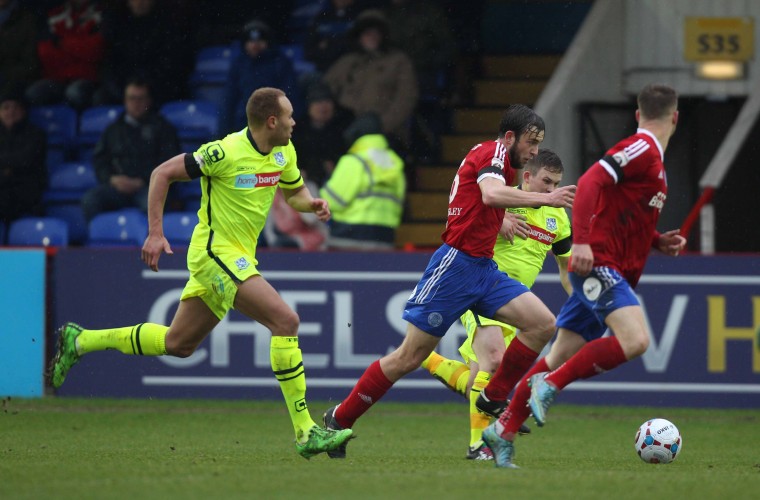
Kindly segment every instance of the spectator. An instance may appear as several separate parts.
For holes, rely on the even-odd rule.
[[[20,85],[26,86],[38,77],[39,63],[36,51],[36,43],[38,30],[37,21],[33,13],[21,7],[21,2],[17,0],[0,0],[0,93],[14,91]]]
[[[382,123],[377,115],[365,114],[354,121],[345,133],[346,144],[350,145],[348,153],[341,157],[332,175],[320,192],[320,196],[329,202],[333,215],[328,242],[328,248],[364,250],[393,249],[395,241],[395,230],[401,222],[406,186],[403,160],[390,148],[387,140],[382,134]]]
[[[20,89],[7,91],[0,96],[0,220],[7,224],[24,215],[43,215],[42,197],[47,183],[45,162],[46,150],[46,137],[44,132],[27,121],[26,105],[23,99],[23,93]]]
[[[159,3],[155,0],[122,0],[123,4],[113,10],[107,11],[103,20],[102,29],[106,47],[106,54],[103,64],[103,86],[96,93],[95,100],[97,104],[110,104],[120,102],[126,82],[134,76],[148,81],[151,86],[153,98],[159,105],[171,100],[181,99],[186,96],[187,81],[192,70],[194,50],[190,41],[177,27],[178,23],[163,9],[159,8]]]
[[[277,189],[274,200],[265,225],[263,233],[269,248],[292,248],[307,251],[314,251],[323,250],[328,231],[325,223],[319,220],[318,216],[311,212],[299,212],[288,204],[282,191]],[[306,177],[305,171],[301,171],[307,189],[312,193],[318,193],[318,186]]]
[[[175,128],[166,120],[151,109],[152,103],[150,88],[146,81],[136,79],[128,82],[124,92],[125,112],[106,129],[95,147],[93,158],[94,166],[100,185],[93,188],[84,195],[82,202],[83,214],[88,221],[101,212],[115,210],[131,206],[136,206],[147,213],[148,185],[151,173],[154,168],[180,151],[179,142]]]
[[[342,134],[346,124],[345,113],[340,113],[337,109],[329,89],[325,84],[316,83],[311,85],[307,93],[307,115],[304,123],[294,129],[293,140],[298,147],[299,155],[299,167],[302,172],[306,172],[310,180],[321,186],[334,169],[336,162],[345,150]]]
[[[412,62],[404,52],[389,47],[388,39],[389,29],[388,22],[380,10],[370,9],[360,14],[352,31],[353,39],[356,45],[355,50],[343,56],[331,66],[324,78],[335,96],[338,104],[350,110],[357,116],[367,113],[376,113],[382,120],[382,132],[394,142],[408,143],[408,126],[418,100],[418,86]]]
[[[328,5],[315,16],[310,25],[306,43],[304,45],[304,57],[315,65],[317,72],[324,73],[336,61],[349,50],[347,35],[353,24],[360,10],[355,0],[330,0]]]
[[[97,3],[91,0],[70,0],[49,11],[47,18],[48,31],[45,38],[39,41],[37,49],[42,69],[42,79],[32,84],[26,91],[27,100],[33,105],[51,105],[64,100],[75,109],[81,110],[89,106],[99,77],[99,71],[104,52],[104,42],[100,29],[102,13]]]
[[[227,80],[225,113],[228,131],[237,130],[246,125],[246,104],[252,92],[258,88],[267,87],[280,88],[290,96],[296,115],[303,112],[303,103],[299,93],[296,74],[293,68],[291,60],[281,53],[273,38],[273,32],[269,25],[255,18],[244,25],[242,35],[243,51],[232,64],[230,73]]]

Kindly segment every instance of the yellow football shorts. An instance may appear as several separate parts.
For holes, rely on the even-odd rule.
[[[187,259],[187,265],[190,272],[190,277],[182,292],[181,299],[184,300],[191,297],[200,297],[213,313],[221,320],[233,306],[237,290],[237,284],[241,283],[252,276],[260,274],[256,267],[258,263],[254,255],[244,253],[237,247],[227,244],[215,234],[212,247],[213,257],[208,252],[206,248],[192,245],[188,248]]]
[[[472,344],[477,326],[497,326],[501,328],[504,336],[505,344],[507,347],[516,334],[516,328],[510,325],[494,320],[480,316],[477,317],[477,322],[475,316],[469,309],[460,319],[467,333],[467,338],[459,348],[459,352],[463,359],[468,365],[471,360],[477,362],[477,357],[472,347]]]

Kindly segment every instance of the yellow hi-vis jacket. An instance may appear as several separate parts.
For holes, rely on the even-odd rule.
[[[320,196],[328,201],[333,217],[332,235],[334,229],[345,225],[364,226],[370,233],[361,230],[352,234],[354,238],[370,240],[373,226],[382,233],[387,233],[388,228],[394,230],[401,223],[406,186],[403,160],[389,147],[386,138],[380,134],[369,134],[361,137],[354,142],[347,153],[340,158],[333,173],[325,185],[320,191]]]

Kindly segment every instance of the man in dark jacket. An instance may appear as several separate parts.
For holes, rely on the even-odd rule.
[[[36,19],[33,13],[23,7],[23,2],[16,0],[0,0],[0,92],[6,92],[20,85],[26,85],[38,76],[39,68],[39,61],[37,56],[36,47],[38,28]]]
[[[46,150],[46,137],[44,132],[28,122],[25,104],[20,91],[8,91],[0,97],[0,221],[7,224],[24,215],[43,215],[42,198],[47,182],[45,162]]]
[[[147,212],[148,184],[152,170],[157,166],[180,151],[176,130],[166,119],[151,110],[152,103],[149,86],[142,80],[132,80],[126,87],[124,97],[125,112],[115,122],[108,126],[95,147],[93,161],[97,176],[101,184],[93,188],[84,195],[82,205],[85,218],[89,221],[99,213],[134,206]]]

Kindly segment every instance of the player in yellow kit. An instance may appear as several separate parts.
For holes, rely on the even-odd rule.
[[[272,333],[270,348],[271,365],[283,393],[295,431],[297,452],[306,458],[335,449],[353,436],[350,430],[328,430],[316,425],[310,415],[305,400],[306,386],[302,355],[298,345],[299,318],[257,270],[256,245],[279,185],[290,206],[301,212],[314,212],[323,222],[330,218],[330,210],[326,201],[312,196],[305,187],[297,165],[296,151],[290,140],[294,125],[292,104],[280,89],[262,88],[253,92],[246,106],[247,127],[220,140],[204,144],[194,154],[180,154],[161,164],[151,175],[148,206],[149,234],[142,249],[142,260],[157,273],[159,257],[163,252],[172,253],[162,227],[164,202],[171,183],[201,177],[202,196],[198,223],[194,230],[187,256],[190,277],[182,293],[180,304],[170,326],[147,323],[103,330],[87,330],[74,323],[66,323],[59,331],[57,352],[47,373],[53,388],[61,387],[70,368],[86,353],[111,349],[134,355],[189,357],[232,307],[267,327]]]
[[[461,320],[468,334],[459,351],[465,362],[448,359],[434,352],[421,365],[446,385],[470,401],[470,443],[467,458],[477,460],[489,460],[493,457],[481,439],[482,432],[489,422],[489,415],[481,412],[475,406],[475,401],[499,365],[507,346],[515,336],[515,327],[476,315],[469,311],[462,316]],[[494,258],[500,270],[531,288],[543,266],[547,254],[550,249],[557,260],[562,286],[569,294],[571,290],[567,274],[567,268],[572,240],[570,221],[564,209],[544,206],[536,208],[521,208],[509,209],[503,228],[507,237],[499,237],[494,247]],[[552,192],[562,180],[563,166],[559,157],[550,150],[543,149],[528,162],[522,175],[522,184],[516,188],[534,192]],[[491,415],[498,415],[505,408],[503,404],[491,408]],[[515,231],[520,237],[514,239]]]

